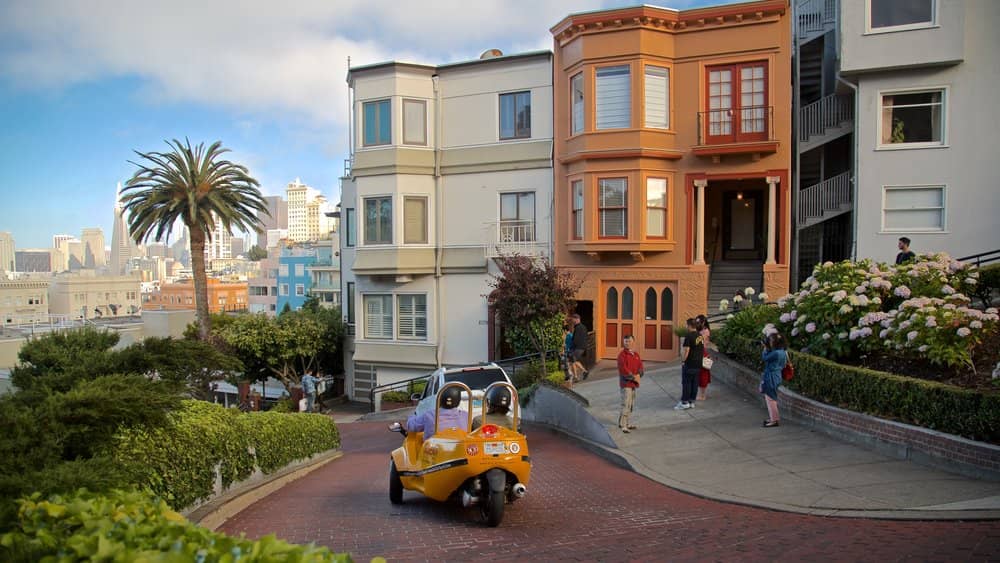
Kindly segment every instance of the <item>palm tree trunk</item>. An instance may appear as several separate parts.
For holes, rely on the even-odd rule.
[[[207,340],[210,332],[210,324],[205,257],[204,253],[206,240],[205,232],[195,227],[189,227],[191,260],[194,283],[196,311],[196,317],[199,327],[199,335],[201,340]]]

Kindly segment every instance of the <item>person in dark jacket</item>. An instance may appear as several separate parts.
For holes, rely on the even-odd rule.
[[[704,349],[704,342],[695,319],[689,318],[686,322],[687,333],[682,344],[681,357],[683,361],[682,366],[682,390],[681,399],[673,409],[677,410],[685,410],[694,408],[698,390],[698,382],[703,363]]]
[[[586,355],[587,345],[589,338],[587,327],[582,323],[580,315],[574,313],[571,317],[571,322],[573,323],[572,344],[571,370],[575,376],[569,381],[585,379],[589,376],[589,372],[584,366],[583,361]]]
[[[784,337],[779,332],[772,332],[765,339],[763,343],[762,358],[765,365],[761,376],[760,391],[764,396],[769,416],[763,423],[763,427],[774,427],[779,426],[780,418],[777,401],[777,389],[783,383],[782,371],[786,364],[788,359]]]

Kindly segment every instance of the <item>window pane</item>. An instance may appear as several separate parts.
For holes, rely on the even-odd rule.
[[[629,66],[620,66],[599,68],[596,72],[596,129],[625,128],[631,126],[631,94],[630,71]]]
[[[427,324],[426,295],[397,295],[398,311],[399,338],[404,339],[424,339],[427,335]]]
[[[364,239],[366,244],[392,244],[392,221],[391,198],[385,198],[367,198],[364,200],[365,208],[365,235]]]
[[[365,317],[365,338],[381,338],[388,339],[392,338],[392,295],[364,295]]]
[[[942,143],[942,123],[943,91],[938,91],[888,95],[882,96],[882,125],[881,138],[883,144],[912,143]]]
[[[584,113],[584,103],[583,80],[582,74],[577,74],[571,79],[572,113],[572,133],[576,134],[583,131]]]
[[[517,210],[518,202],[517,194],[512,193],[500,194],[500,218],[502,221],[511,220],[515,220],[518,218],[518,214]]]
[[[622,293],[622,314],[621,318],[624,320],[629,320],[633,319],[633,293],[631,288],[626,287]]]
[[[367,102],[363,104],[363,145],[370,145],[387,144],[391,142],[390,131],[391,131],[390,110],[390,100],[381,100],[373,102]]]
[[[620,178],[600,179],[599,201],[600,211],[600,237],[623,237],[627,235],[626,221],[627,217],[626,208],[626,178]]]
[[[518,220],[534,222],[534,211],[535,207],[534,200],[535,192],[526,192],[518,194]]]
[[[428,242],[427,227],[427,198],[408,197],[404,199],[404,243],[424,244]]]
[[[375,103],[365,103],[363,106],[363,127],[364,131],[363,138],[363,145],[369,145],[376,144],[377,134],[377,109]]]
[[[574,225],[574,238],[579,239],[583,238],[583,219],[583,207],[584,203],[583,196],[583,183],[580,179],[572,182],[572,205]]]
[[[499,99],[500,103],[500,138],[503,139],[515,137],[515,100],[512,94],[502,94]]]
[[[943,210],[923,209],[925,210],[918,209],[914,210],[902,210],[886,211],[885,220],[885,226],[886,230],[943,230]]]
[[[426,145],[426,103],[421,100],[403,100],[403,142],[407,144],[413,144]]]
[[[352,324],[355,323],[354,300],[354,294],[355,282],[348,282],[346,286],[346,306],[348,323]]]
[[[870,0],[871,10],[871,28],[889,27],[933,22],[933,6],[934,0]]]
[[[499,98],[500,106],[500,138],[505,139],[530,137],[530,92],[520,92],[516,93],[501,94]]]
[[[667,179],[659,178],[649,178],[647,181],[647,236],[656,237],[662,237],[666,236],[666,208],[667,204],[666,197]]]
[[[516,132],[518,137],[530,137],[531,115],[531,96],[530,92],[522,92],[517,95],[516,113],[517,117],[516,122]]]
[[[618,319],[618,293],[616,288],[612,287],[607,290],[606,309],[606,315],[607,319]]]
[[[384,100],[378,103],[379,137],[378,142],[381,144],[387,144],[391,143],[391,133],[390,104],[389,100]]]
[[[669,70],[663,67],[647,66],[645,70],[645,127],[654,128],[669,128]]]
[[[884,220],[884,230],[943,230],[945,226],[944,189],[940,187],[915,187],[885,189]]]
[[[347,208],[345,211],[345,245],[349,247],[355,246],[355,224],[356,220],[355,215],[355,209],[351,208]]]
[[[651,287],[647,289],[645,296],[645,320],[656,320],[657,316],[657,292]]]
[[[669,288],[665,288],[661,294],[661,320],[668,321],[673,320],[673,297],[672,292]]]

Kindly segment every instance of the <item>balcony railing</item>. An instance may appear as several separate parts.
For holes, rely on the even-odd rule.
[[[811,38],[832,29],[836,21],[837,7],[836,0],[800,0],[797,6],[799,33],[800,38]]]
[[[723,144],[750,143],[774,140],[773,115],[773,106],[748,106],[740,108],[715,109],[706,111],[698,112],[698,145],[703,146]]]
[[[492,258],[504,255],[540,256],[545,254],[545,243],[538,240],[536,223],[532,221],[511,220],[484,223],[484,245],[486,256]]]
[[[812,186],[802,189],[799,193],[798,203],[799,219],[800,225],[814,223],[816,219],[843,211],[845,207],[850,205],[852,201],[851,178],[850,172],[845,172]]]
[[[809,141],[810,137],[824,134],[828,129],[840,126],[853,120],[854,103],[850,96],[833,94],[820,99],[801,108],[800,113],[800,142]]]

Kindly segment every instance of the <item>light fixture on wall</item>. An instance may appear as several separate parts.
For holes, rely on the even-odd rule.
[[[738,200],[742,200],[743,198],[743,194],[742,192],[738,192],[737,194],[737,198]]]

